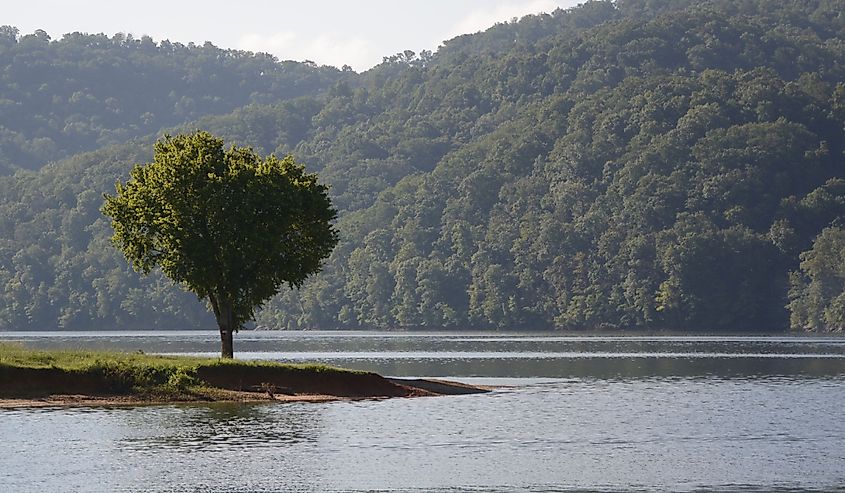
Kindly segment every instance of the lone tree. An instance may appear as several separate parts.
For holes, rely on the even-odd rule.
[[[126,184],[116,183],[117,195],[105,195],[104,214],[111,218],[114,231],[113,241],[137,270],[147,275],[156,265],[170,278],[207,301],[216,318],[221,337],[222,357],[233,358],[233,333],[254,317],[255,310],[277,293],[283,283],[296,288],[310,275],[317,272],[338,241],[337,233],[331,223],[336,214],[327,195],[327,188],[319,183],[316,174],[309,174],[289,156],[280,160],[273,156],[262,158],[251,149],[233,146],[224,150],[223,140],[205,132],[188,135],[166,136],[154,145],[154,162],[135,166]]]

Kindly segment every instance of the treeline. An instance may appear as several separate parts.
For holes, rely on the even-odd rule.
[[[339,69],[289,61],[280,62],[270,55],[220,49],[207,42],[202,45],[184,44],[167,41],[156,42],[147,36],[137,38],[122,34],[116,35],[69,33],[54,41],[43,29],[23,36],[15,27],[1,26],[0,31],[0,118],[0,174],[7,174],[16,169],[37,169],[48,162],[156,132],[165,127],[191,121],[209,114],[224,114],[250,103],[264,103],[321,93],[345,75]]]
[[[322,273],[298,290],[282,293],[259,314],[258,323],[278,328],[414,328],[730,330],[843,330],[845,323],[845,30],[844,1],[628,1],[590,2],[577,8],[500,24],[484,33],[449,40],[437,53],[400,53],[364,74],[345,74],[322,96],[251,106],[191,124],[266,153],[292,153],[331,184],[343,239]],[[148,161],[152,139],[80,155],[37,172],[0,179],[0,328],[115,328],[212,326],[203,305],[159,278],[140,279],[108,244],[109,228],[98,212],[102,197],[134,162]]]

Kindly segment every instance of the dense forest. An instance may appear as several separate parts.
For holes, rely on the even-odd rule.
[[[0,111],[0,159],[8,170],[24,168],[0,180],[0,329],[94,329],[214,327],[202,303],[159,275],[142,279],[109,243],[111,230],[98,208],[134,163],[150,161],[154,139],[163,133],[204,129],[262,153],[291,154],[330,185],[342,240],[320,274],[297,290],[283,292],[259,312],[257,322],[272,328],[495,329],[627,329],[705,331],[844,330],[845,319],[845,0],[618,0],[600,1],[497,25],[484,32],[448,40],[434,53],[399,52],[365,73],[277,61],[260,55],[132,39],[75,35],[51,42],[44,32],[22,37],[9,27],[0,48],[2,104],[27,113],[16,117]],[[66,88],[47,84],[39,96],[35,81],[15,74],[33,58],[74,73]],[[160,73],[153,88],[110,72],[114,62],[143,74]],[[70,103],[76,91],[92,95],[85,110]],[[67,131],[68,122],[87,121],[83,134]],[[109,113],[107,99],[114,98],[121,111]],[[183,97],[194,102],[180,111]],[[156,117],[140,125],[147,111]]]
[[[158,132],[161,128],[191,121],[208,114],[225,114],[250,103],[265,103],[323,92],[345,75],[334,67],[317,67],[311,63],[281,62],[269,55],[219,49],[210,43],[200,45],[165,42],[155,43],[148,35],[138,39],[122,34],[112,36],[69,33],[56,42],[43,30],[22,36],[15,27],[1,26],[0,34],[0,175],[18,169],[36,169],[48,162]]]

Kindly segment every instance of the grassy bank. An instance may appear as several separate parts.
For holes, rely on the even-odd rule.
[[[344,398],[366,398],[426,395],[425,390],[399,384],[372,373],[355,371],[314,364],[287,364],[190,357],[150,355],[139,353],[71,350],[40,351],[13,344],[0,344],[0,399],[34,399],[60,395],[70,395],[94,397],[122,396],[134,401],[181,401],[278,399],[312,396]]]

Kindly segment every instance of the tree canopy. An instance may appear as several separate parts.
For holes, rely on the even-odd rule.
[[[791,322],[794,327],[809,330],[832,330],[841,331],[845,330],[845,229],[838,227],[830,227],[822,231],[814,241],[811,249],[801,254],[800,271],[792,274],[792,286],[789,293],[791,301],[789,306],[792,316]]]
[[[124,184],[118,183],[116,195],[107,195],[103,213],[111,218],[114,231],[113,240],[137,271],[147,274],[157,266],[169,278],[209,302],[221,332],[224,357],[232,357],[232,333],[254,317],[255,310],[276,294],[283,284],[298,288],[309,275],[316,273],[337,242],[337,235],[331,223],[336,217],[324,186],[318,183],[316,174],[309,174],[289,156],[281,160],[272,155],[263,159],[249,148],[235,147],[224,149],[222,140],[206,132],[198,132],[190,135],[166,136],[155,144],[153,162],[133,167],[130,179]]]
[[[835,317],[839,288],[829,228],[841,228],[845,213],[845,29],[843,0],[624,0],[588,2],[578,7],[499,24],[484,32],[448,40],[435,54],[402,52],[363,74],[345,73],[320,95],[250,105],[191,123],[262,154],[292,155],[320,173],[338,213],[339,242],[320,274],[270,299],[256,315],[257,322],[275,328],[407,328],[729,330],[840,330]],[[172,328],[204,324],[202,307],[155,275],[139,280],[109,248],[109,226],[99,219],[97,199],[136,162],[150,159],[147,138],[77,155],[39,170],[0,179],[0,328]],[[824,296],[807,295],[824,285]]]
[[[264,103],[322,93],[345,76],[339,69],[289,61],[280,62],[271,55],[219,48],[208,42],[202,45],[186,44],[119,33],[112,36],[101,34],[68,33],[55,40],[41,29],[31,34],[22,34],[12,26],[1,26],[0,32],[0,176],[21,169],[37,169],[48,162],[154,133],[165,127],[189,122],[206,115],[224,114],[244,105]]]

